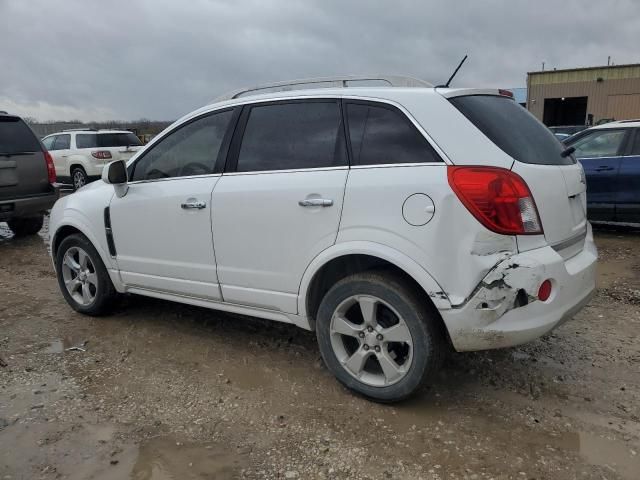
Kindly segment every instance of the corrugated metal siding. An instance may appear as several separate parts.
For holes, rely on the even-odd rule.
[[[595,81],[599,78],[605,80],[617,80],[635,78],[640,78],[640,65],[632,65],[628,66],[618,66],[612,67],[592,68],[581,70],[573,70],[538,72],[529,74],[531,86],[538,85]]]
[[[528,93],[528,110],[539,119],[543,120],[544,100],[548,98],[577,97],[588,97],[587,113],[593,114],[596,122],[601,119],[612,118],[618,120],[634,118],[640,118],[640,105],[636,104],[635,98],[629,95],[640,94],[640,72],[637,78],[611,79],[600,82],[596,81],[557,83],[533,84],[533,77],[529,77],[528,82],[529,86]],[[614,100],[610,110],[608,97],[624,95],[626,97]]]

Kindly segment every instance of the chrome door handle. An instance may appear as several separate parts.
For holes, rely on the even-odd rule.
[[[206,208],[206,203],[202,201],[187,201],[189,202],[182,203],[181,206],[182,209],[202,209]]]
[[[297,203],[303,207],[310,207],[314,206],[329,207],[333,205],[333,200],[329,199],[315,198],[301,200]]]

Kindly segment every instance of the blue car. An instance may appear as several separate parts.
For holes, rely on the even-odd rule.
[[[575,148],[574,156],[582,163],[585,172],[587,185],[587,213],[589,221],[628,224],[640,224],[640,120],[629,120],[609,123],[584,130],[565,141],[566,146]]]

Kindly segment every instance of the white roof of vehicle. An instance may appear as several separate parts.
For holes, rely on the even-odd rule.
[[[640,119],[635,119],[633,120],[624,120],[611,122],[595,126],[591,129],[600,129],[623,128],[636,128],[640,127]]]

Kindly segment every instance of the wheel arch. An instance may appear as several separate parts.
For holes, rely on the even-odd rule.
[[[432,276],[422,267],[413,260],[400,252],[387,246],[371,242],[350,242],[336,245],[324,251],[313,260],[304,273],[300,287],[298,302],[298,311],[301,316],[308,318],[313,325],[320,301],[332,284],[348,275],[376,268],[387,268],[393,270],[401,275],[417,288],[419,292],[439,310],[450,309],[451,305],[446,294]]]

